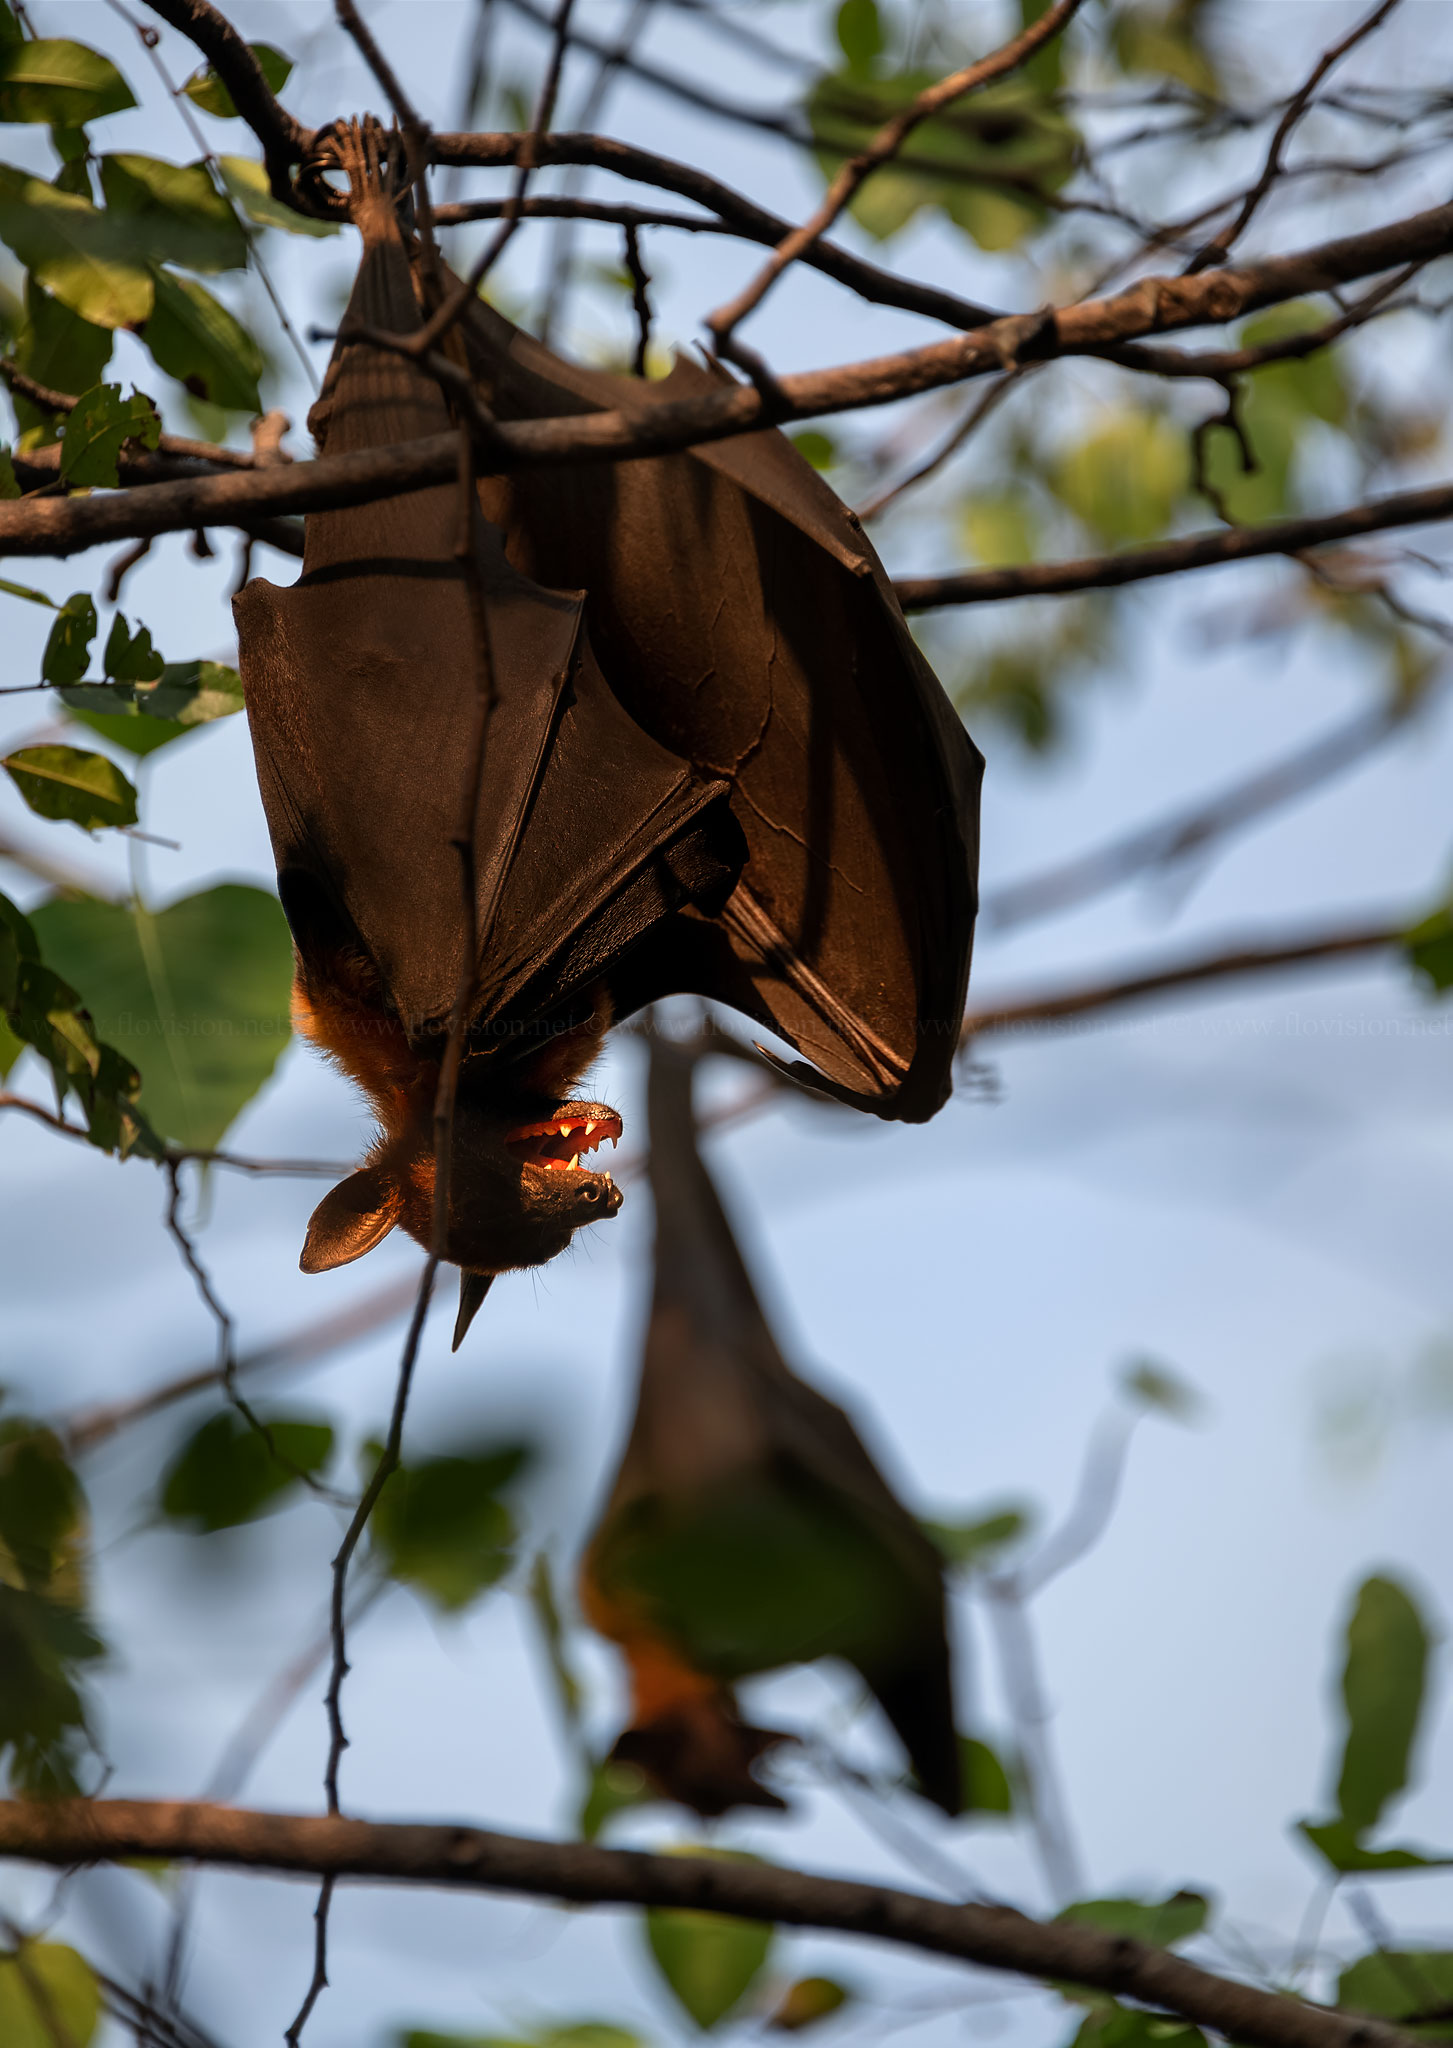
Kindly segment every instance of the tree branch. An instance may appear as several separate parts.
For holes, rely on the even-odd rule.
[[[1110,555],[1048,563],[899,579],[894,586],[905,612],[1125,585],[1194,569],[1270,555],[1296,555],[1309,548],[1392,528],[1453,518],[1453,483],[1389,495],[1337,513],[1271,522],[1261,526],[1216,529]]]
[[[1411,2048],[1410,2038],[1382,2022],[1336,2012],[1215,1975],[1180,1957],[1082,1924],[1038,1922],[1008,1907],[956,1904],[900,1890],[772,1866],[536,1840],[457,1825],[379,1823],[168,1802],[0,1801],[0,1855],[61,1866],[156,1856],[289,1874],[347,1877],[546,1897],[572,1902],[703,1910],[890,1941],[988,1968],[1093,1987],[1180,2015],[1253,2048]]]
[[[983,1036],[1011,1033],[1058,1022],[1148,996],[1207,982],[1362,956],[1400,946],[1415,919],[1411,918],[1269,943],[1249,943],[1121,977],[998,1004],[967,1013],[959,1040],[966,1047]]]
[[[1263,306],[1453,250],[1453,205],[1445,205],[1381,228],[1292,254],[1189,278],[1149,278],[1109,298],[1038,314],[1010,316],[946,341],[829,370],[786,376],[775,382],[772,407],[751,384],[717,388],[687,399],[584,414],[496,423],[491,429],[499,460],[509,465],[632,459],[757,430],[772,419],[801,419],[887,403],[1024,362],[1101,352],[1108,342],[1232,319]],[[255,519],[374,501],[451,479],[455,469],[456,437],[445,434],[290,466],[165,483],[102,497],[0,503],[0,553],[64,555],[95,544],[212,524],[251,524]],[[1312,534],[1296,546],[1376,527],[1376,502],[1370,524],[1361,513],[1338,515],[1353,524]],[[1215,538],[1231,560],[1239,544],[1249,552],[1284,552],[1287,540],[1248,544],[1234,534]],[[1382,524],[1445,516],[1444,494],[1404,494],[1432,506]]]
[[[1057,0],[1002,48],[928,86],[878,130],[864,150],[848,158],[833,178],[817,210],[808,220],[785,237],[755,277],[732,299],[705,319],[718,352],[730,358],[732,333],[742,320],[758,307],[781,274],[835,224],[874,171],[893,160],[914,130],[949,106],[1026,63],[1036,51],[1060,33],[1081,4],[1081,0]]]
[[[774,248],[791,230],[791,223],[765,209],[707,173],[612,138],[571,132],[541,136],[534,159],[537,167],[582,166],[604,169],[633,182],[652,185],[705,206],[743,237]],[[869,303],[890,305],[929,317],[961,331],[975,328],[1000,316],[995,311],[929,285],[903,279],[828,242],[818,242],[799,260],[844,284]],[[432,138],[432,161],[455,168],[501,168],[516,163],[526,139],[518,135],[445,133]],[[468,207],[460,207],[458,218],[474,217]],[[438,217],[445,222],[455,210],[443,209]]]
[[[314,137],[274,97],[254,54],[243,37],[209,0],[147,0],[151,9],[195,44],[225,84],[242,119],[261,142],[273,196],[298,211],[291,176],[292,166],[306,157]]]

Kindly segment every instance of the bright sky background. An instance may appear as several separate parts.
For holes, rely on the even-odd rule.
[[[1355,1583],[1372,1568],[1402,1575],[1437,1617],[1453,1606],[1447,1531],[1448,1418],[1415,1397],[1418,1360],[1453,1333],[1453,1019],[1381,967],[1179,1003],[1080,1033],[986,1046],[999,1099],[962,1094],[926,1129],[883,1127],[802,1103],[730,1131],[709,1150],[793,1359],[849,1402],[909,1498],[939,1513],[1026,1499],[1052,1524],[1070,1504],[1087,1441],[1126,1361],[1152,1355],[1202,1392],[1200,1425],[1143,1422],[1110,1533],[1035,1609],[1053,1731],[1088,1894],[1210,1888],[1230,1933],[1276,1968],[1315,1887],[1287,1826],[1326,1797],[1337,1639]],[[1230,632],[1290,568],[1213,573],[1136,600],[1129,666],[1089,691],[1067,756],[1031,767],[989,733],[983,876],[992,886],[1218,786],[1365,702],[1366,680],[1319,646]],[[200,1409],[130,1433],[89,1463],[112,1665],[103,1693],[112,1793],[179,1797],[198,1790],[253,1696],[320,1626],[336,1526],[319,1504],[205,1542],[143,1527],[145,1489]],[[209,1357],[213,1331],[160,1225],[165,1185],[142,1163],[120,1168],[11,1117],[0,1126],[0,1375],[27,1409],[48,1413],[149,1385]],[[1453,737],[1437,711],[1355,773],[1238,841],[1175,900],[1130,891],[980,951],[976,1000],[1244,930],[1431,904],[1445,871]],[[499,1595],[451,1625],[394,1591],[355,1637],[344,1803],[370,1816],[457,1817],[540,1833],[565,1825],[571,1793],[523,1602]],[[684,2026],[645,1969],[630,1916],[355,1888],[335,1901],[330,1990],[308,2026],[309,2048],[384,2048],[405,2023],[484,2032],[594,2016],[678,2040]],[[650,1207],[637,1187],[620,1217],[544,1272],[500,1282],[460,1356],[447,1352],[454,1290],[427,1335],[408,1441],[431,1450],[532,1422],[554,1448],[529,1516],[567,1571],[628,1415]],[[361,1267],[306,1280],[295,1260],[318,1183],[216,1175],[201,1200],[201,1244],[245,1350],[415,1270],[419,1253],[395,1236]],[[202,1884],[189,2001],[229,2044],[278,2039],[309,1976],[312,1895],[300,1885],[213,1875]],[[147,886],[159,902],[225,877],[270,882],[271,860],[241,719],[169,750],[149,773],[143,822],[184,849],[147,851]],[[837,2031],[864,2043],[942,2003],[916,2039],[995,2034],[1051,2048],[1074,2031],[1067,2007],[897,1953],[798,1935],[780,1943],[782,1976],[826,1968],[871,1996]],[[352,1091],[296,1045],[229,1141],[250,1154],[353,1158],[368,1130]],[[898,1855],[801,1765],[793,1820],[728,1823],[714,1838],[785,1860],[932,1886],[935,1866]],[[168,653],[230,656],[231,545],[198,567],[172,537],[133,574],[123,599]],[[925,337],[925,326],[806,279],[778,295],[751,335],[784,368],[845,359]],[[305,121],[377,102],[321,5],[235,3],[239,26],[304,57],[287,100]],[[422,104],[452,126],[464,5],[374,1],[367,16]],[[346,1415],[360,1440],[386,1417],[401,1331],[395,1327],[322,1368],[258,1383],[266,1394]],[[63,1928],[134,1973],[165,1922],[147,1879],[114,1871],[76,1881]],[[1017,1838],[912,1810],[912,1834],[962,1867],[965,1886],[1044,1909],[1042,1877]],[[663,329],[683,340],[756,260],[734,244],[652,242]],[[317,1810],[325,1739],[319,1684],[301,1698],[247,1790],[261,1805]],[[817,189],[784,146],[726,128],[709,137],[711,166],[786,213],[801,214]],[[1292,80],[1355,11],[1316,0],[1258,0],[1269,88]],[[352,245],[274,239],[267,252],[300,325],[335,313],[351,270]],[[1023,272],[924,228],[891,249],[901,269],[1019,304]],[[1380,76],[1419,78],[1453,54],[1453,10],[1422,0],[1379,45]],[[681,159],[703,153],[700,116],[623,84],[607,125]],[[146,65],[127,26],[93,0],[35,0],[36,25],[108,48],[142,92]],[[1439,1725],[1395,1838],[1453,1845],[1453,1761]],[[960,1607],[962,1688],[977,1726],[999,1737],[1006,1713],[982,1616]],[[663,11],[646,45],[748,95],[761,84],[727,49]],[[844,1685],[809,1671],[751,1695],[768,1720],[814,1719]],[[6,785],[0,825],[115,875],[117,850],[30,819]],[[1384,1889],[1384,1910],[1436,1941],[1453,1888],[1435,1878]],[[151,110],[107,122],[104,146],[188,154],[181,124]],[[36,675],[46,617],[18,603],[5,611],[7,682]],[[1338,1460],[1316,1419],[1349,1391],[1384,1417]],[[101,583],[109,556],[6,568],[59,594]],[[602,1086],[640,1136],[640,1074],[630,1049],[612,1053]],[[603,1652],[588,1656],[600,1732],[620,1724],[616,1672]],[[51,1880],[0,1871],[0,1908],[34,1914]],[[685,1818],[659,1808],[615,1839],[699,1840]],[[7,747],[45,722],[35,700],[8,700],[0,724]],[[540,39],[505,19],[506,67],[522,73]],[[906,528],[889,566],[949,566]],[[301,426],[308,399],[283,355],[275,395]],[[769,23],[786,40],[802,34],[806,11],[779,5]],[[1355,1954],[1359,1937],[1339,1908],[1329,1932]],[[260,551],[256,568],[286,583],[293,565]],[[35,885],[0,868],[0,884],[30,901]],[[167,34],[162,51],[181,76],[192,61]]]

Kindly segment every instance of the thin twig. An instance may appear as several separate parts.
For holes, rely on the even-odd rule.
[[[388,1283],[347,1308],[316,1319],[237,1358],[237,1376],[275,1369],[307,1366],[370,1335],[403,1314],[417,1298],[417,1282],[412,1278]],[[220,1383],[219,1369],[213,1364],[170,1377],[145,1393],[118,1402],[85,1407],[60,1420],[55,1427],[71,1458],[89,1452],[127,1428]]]
[[[1275,130],[1261,174],[1246,197],[1233,223],[1200,251],[1189,266],[1189,274],[1223,263],[1281,172],[1281,150],[1306,111],[1317,86],[1340,59],[1375,31],[1398,4],[1400,0],[1380,0],[1380,4],[1340,42],[1323,52],[1302,87],[1292,96]]]
[[[234,1343],[234,1320],[222,1302],[186,1228],[181,1221],[181,1162],[171,1157],[163,1161],[170,1189],[164,1221],[202,1300],[217,1326],[217,1355],[214,1377],[228,1403],[263,1443],[271,1459],[318,1497],[337,1504],[343,1498],[281,1449],[270,1426],[261,1420],[236,1386],[238,1366]]]
[[[734,354],[733,333],[738,324],[760,304],[781,273],[833,226],[874,171],[893,160],[916,127],[981,87],[1022,67],[1038,50],[1061,32],[1081,4],[1081,0],[1058,0],[999,51],[953,73],[917,95],[913,102],[881,127],[863,151],[849,158],[836,173],[821,203],[809,220],[785,238],[756,276],[734,298],[708,316],[705,323],[717,353],[731,360]]]
[[[963,1024],[960,1042],[965,1049],[981,1037],[1034,1031],[1170,991],[1313,965],[1358,963],[1366,956],[1399,948],[1416,918],[1412,917],[1267,943],[1249,942],[1192,957],[1180,962],[970,1011]]]
[[[1304,795],[1365,758],[1402,727],[1414,707],[1399,700],[1344,722],[1314,742],[1213,796],[1117,838],[1102,847],[986,893],[979,912],[987,929],[999,931],[1072,909],[1148,871],[1178,864],[1270,811]]]
[[[637,323],[637,339],[632,366],[635,375],[644,378],[647,374],[647,363],[651,335],[652,311],[649,296],[650,279],[641,256],[637,231],[633,226],[626,226],[624,233],[624,250],[625,266],[631,280],[633,308]]]

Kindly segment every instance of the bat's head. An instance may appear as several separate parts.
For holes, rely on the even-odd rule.
[[[447,1259],[483,1276],[543,1264],[563,1250],[578,1227],[615,1216],[624,1199],[608,1173],[582,1163],[621,1134],[621,1118],[611,1107],[594,1101],[542,1102],[521,1097],[505,1107],[461,1095],[454,1118]],[[427,1250],[432,1242],[435,1172],[430,1118],[419,1116],[382,1141],[366,1164],[332,1189],[313,1213],[300,1262],[304,1272],[323,1272],[361,1257],[399,1225]]]

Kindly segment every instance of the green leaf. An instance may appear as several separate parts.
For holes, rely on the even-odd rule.
[[[543,1549],[536,1553],[531,1565],[527,1589],[527,1595],[545,1650],[549,1670],[563,1720],[572,1735],[578,1737],[585,1693],[567,1655],[564,1629],[554,1589],[549,1556]]]
[[[853,1994],[837,1981],[822,1976],[810,1976],[798,1980],[789,1986],[765,2024],[770,2030],[796,2032],[818,2024],[852,2002]]]
[[[20,486],[15,472],[12,454],[8,446],[0,443],[0,500],[16,500],[22,495]]]
[[[1132,74],[1149,74],[1172,78],[1197,93],[1213,96],[1220,92],[1215,63],[1198,38],[1198,29],[1204,24],[1204,11],[1191,0],[1177,0],[1166,12],[1153,12],[1141,4],[1118,7],[1111,20],[1111,48],[1122,69]]]
[[[15,1416],[0,1422],[0,1578],[37,1593],[75,1592],[75,1555],[85,1513],[84,1495],[54,1432],[28,1418]]]
[[[869,177],[852,204],[853,215],[867,231],[882,240],[898,232],[925,206],[937,207],[987,249],[1011,248],[1045,216],[1034,191],[1056,191],[1073,172],[1079,139],[1074,129],[1035,85],[1020,77],[999,82],[919,126],[893,164]],[[849,70],[817,79],[805,106],[823,176],[833,176],[846,156],[860,152],[880,126],[937,79],[935,73],[913,70],[882,78],[866,78]],[[1012,181],[1013,191],[995,183],[995,176]]]
[[[140,1077],[112,1046],[97,1042],[88,1013],[82,1009],[76,991],[41,960],[34,925],[5,897],[0,894],[0,995],[11,1034],[37,1051],[50,1067],[60,1098],[72,1091],[85,1111],[90,1142],[124,1157],[135,1149],[155,1157],[160,1143],[134,1106]]]
[[[152,309],[154,289],[150,271],[124,246],[115,221],[78,194],[66,193],[10,166],[0,165],[0,236],[40,284],[82,318],[100,327],[133,326],[146,319]]]
[[[491,1446],[473,1454],[432,1459],[401,1467],[386,1482],[369,1526],[375,1552],[387,1575],[415,1586],[446,1612],[460,1611],[502,1578],[514,1562],[515,1523],[498,1494],[528,1461],[526,1446]],[[375,1459],[380,1446],[370,1446]]]
[[[1345,1872],[1405,1871],[1453,1866],[1453,1857],[1402,1846],[1374,1851],[1361,1846],[1357,1832],[1345,1819],[1320,1824],[1304,1821],[1297,1823],[1298,1831],[1334,1870]]]
[[[654,1791],[640,1768],[632,1764],[608,1758],[592,1762],[588,1782],[577,1820],[579,1834],[584,1841],[595,1841],[615,1814],[657,1801],[660,1795]]]
[[[1207,1897],[1184,1889],[1157,1903],[1124,1898],[1104,1898],[1078,1902],[1063,1909],[1056,1917],[1065,1923],[1089,1925],[1161,1948],[1171,1948],[1204,1929],[1211,1908]]]
[[[316,1474],[325,1466],[333,1450],[334,1430],[326,1420],[273,1413],[259,1413],[267,1438],[229,1406],[196,1429],[170,1461],[162,1478],[159,1504],[164,1517],[202,1534],[247,1523],[280,1506],[302,1484],[299,1473]]]
[[[1140,1359],[1128,1364],[1120,1375],[1121,1390],[1136,1404],[1161,1412],[1171,1419],[1188,1423],[1195,1420],[1202,1408],[1202,1400],[1197,1390],[1168,1367],[1153,1359]]]
[[[194,73],[181,88],[202,111],[223,119],[239,118],[227,85],[209,65]],[[280,92],[294,69],[292,60],[272,46],[264,43],[251,43],[249,47],[258,63],[270,91],[275,95]]]
[[[72,41],[48,40],[0,41],[0,123],[44,123],[65,128],[78,128],[90,121],[137,104],[127,83],[115,66],[101,53]]]
[[[137,821],[136,789],[107,757],[66,746],[50,745],[21,749],[0,760],[29,808],[43,818],[72,821],[86,830],[133,825]]]
[[[116,486],[119,481],[118,462],[124,443],[134,440],[143,448],[154,450],[159,444],[162,423],[152,400],[134,388],[129,398],[123,396],[120,385],[100,384],[83,395],[61,431],[61,473],[71,485]]]
[[[1428,1631],[1409,1592],[1389,1578],[1373,1576],[1362,1585],[1349,1625],[1342,1688],[1348,1731],[1337,1790],[1339,1815],[1360,1834],[1376,1824],[1386,1805],[1407,1786],[1410,1757],[1422,1710],[1429,1645]]]
[[[988,567],[1017,566],[1034,560],[1036,552],[1036,533],[1032,513],[1022,498],[1008,493],[972,497],[961,507],[960,520],[963,537],[969,549],[978,561]]]
[[[0,1009],[0,1080],[6,1080],[25,1049],[25,1044],[13,1031],[4,1015]],[[0,937],[0,954],[3,954],[4,942]]]
[[[1438,2018],[1415,2029],[1427,2039],[1453,2039],[1453,1952],[1397,1949],[1375,1951],[1350,1964],[1339,1977],[1337,2003],[1339,2008],[1408,2025],[1421,2013],[1438,2013]]]
[[[1012,1506],[967,1522],[953,1523],[926,1520],[922,1526],[950,1565],[960,1569],[974,1569],[989,1562],[996,1552],[1022,1539],[1030,1530],[1033,1518],[1030,1509]]]
[[[840,458],[837,444],[831,436],[817,429],[807,429],[796,432],[789,436],[797,450],[812,467],[820,472],[830,470]]]
[[[297,212],[273,197],[264,166],[255,160],[236,156],[223,156],[218,159],[218,167],[227,191],[249,219],[259,226],[280,228],[288,232],[316,237],[330,236],[339,232],[339,223],[311,218]]]
[[[74,395],[96,386],[113,350],[113,335],[108,327],[93,325],[27,277],[25,293],[25,318],[18,334],[14,353],[17,367],[36,382],[53,391]],[[60,416],[52,415],[13,392],[10,399],[24,434],[23,446],[29,447],[58,438]]]
[[[1190,459],[1185,430],[1162,414],[1125,410],[1104,414],[1087,436],[1060,457],[1048,476],[1050,487],[1097,539],[1109,545],[1148,540],[1163,534],[1190,482]]]
[[[145,155],[117,154],[100,157],[101,186],[110,215],[143,223],[148,251],[158,260],[177,263],[187,268],[208,273],[246,267],[247,238],[228,199],[218,192],[205,162],[181,166]]]
[[[107,677],[123,683],[153,681],[161,678],[165,666],[160,655],[153,648],[149,629],[139,623],[134,634],[130,632],[125,616],[118,611],[114,617],[103,654],[103,670]]]
[[[1403,942],[1409,965],[1431,991],[1441,995],[1453,986],[1453,902],[1435,911],[1408,932]]]
[[[84,1495],[53,1432],[27,1418],[14,1415],[0,1425],[0,1754],[10,1752],[12,1774],[19,1784],[39,1790],[70,1788],[74,1764],[86,1740],[85,1712],[78,1688],[80,1666],[102,1655],[102,1647],[83,1617],[86,1517]],[[0,2037],[8,2046],[13,2036],[4,2027],[7,1993],[0,1969]]]
[[[154,273],[155,288],[154,309],[136,329],[158,365],[198,398],[226,408],[254,413],[261,410],[258,380],[265,365],[264,355],[249,333],[225,307],[198,282],[157,269]]]
[[[697,2027],[708,2032],[738,2007],[767,1961],[775,1932],[770,1924],[737,1919],[705,1912],[650,1908],[643,1915],[648,1948],[666,1986]],[[675,1853],[708,1854],[735,1861],[757,1861],[744,1855],[695,1847]]]
[[[878,58],[886,52],[887,40],[876,0],[842,0],[835,19],[836,38],[847,64],[848,75],[855,79],[871,76]]]
[[[75,1769],[88,1743],[85,1709],[80,1690],[81,1666],[104,1656],[104,1646],[87,1622],[66,1603],[0,1582],[0,1756],[9,1755],[12,1781],[31,1793],[74,1791]]]
[[[157,1129],[187,1146],[212,1147],[265,1082],[290,1037],[291,938],[275,896],[240,884],[223,884],[176,901],[159,913],[92,901],[50,900],[30,917],[47,959],[85,992],[100,1035],[133,1057],[143,1076],[141,1104]]]
[[[1112,2000],[1097,1999],[1074,2037],[1073,2048],[1207,2048],[1206,2038],[1197,2028],[1153,2012],[1122,2007]]]
[[[87,592],[77,592],[68,597],[58,610],[42,659],[42,679],[57,687],[75,684],[84,675],[90,659],[90,650],[98,625],[94,603]]]
[[[1009,1776],[1002,1763],[990,1746],[975,1738],[959,1736],[963,1805],[966,1815],[989,1815],[1010,1816],[1015,1808]]]
[[[97,2032],[101,2015],[100,1989],[91,1967],[75,1949],[60,1944],[26,1940],[13,1955],[0,1957],[0,2039],[10,2048],[86,2048]]]
[[[119,684],[109,689],[92,686],[60,691],[61,698],[72,718],[138,756],[146,755],[201,727],[244,709],[242,685],[236,670],[207,660],[163,665],[157,683]],[[137,641],[146,635],[146,629],[138,628]]]

